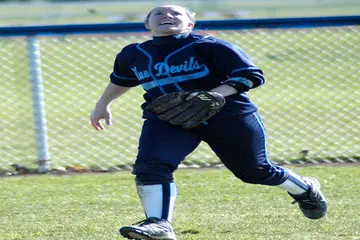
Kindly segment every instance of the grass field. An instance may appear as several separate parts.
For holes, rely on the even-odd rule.
[[[268,81],[266,85],[249,94],[259,107],[268,132],[270,158],[277,160],[298,160],[300,150],[310,150],[309,157],[325,159],[330,158],[346,159],[350,157],[359,159],[360,139],[356,130],[360,124],[359,92],[360,46],[359,27],[347,28],[262,30],[234,32],[211,32],[216,36],[232,41],[240,45],[264,71]],[[264,186],[247,185],[237,180],[226,169],[180,170],[174,174],[179,191],[174,224],[179,240],[266,240],[270,239],[319,240],[360,240],[360,165],[290,167],[301,175],[317,177],[323,185],[323,190],[330,202],[328,215],[325,219],[314,221],[306,219],[282,190]],[[49,145],[52,167],[72,165],[85,165],[93,169],[130,164],[134,161],[142,121],[139,107],[143,92],[140,88],[134,89],[113,106],[114,126],[103,132],[95,132],[87,120],[94,104],[107,83],[115,55],[125,44],[146,40],[148,35],[75,36],[45,37],[40,39]],[[139,221],[144,217],[135,190],[133,176],[127,171],[102,174],[37,175],[0,178],[0,240],[89,240],[120,239],[118,227]],[[0,71],[2,75],[0,101],[0,171],[15,162],[30,167],[36,166],[37,157],[27,50],[26,38],[0,38]],[[82,4],[55,5],[0,5],[0,25],[51,24],[109,22],[124,13],[132,17],[131,22],[140,20],[138,12],[146,11],[153,6],[153,1],[134,5],[129,1],[127,5],[87,5],[86,9]],[[277,0],[259,1],[222,1],[216,10],[228,14],[230,9],[242,11],[242,18],[347,15],[360,14],[359,0],[295,1]],[[186,160],[190,162],[216,162],[214,155],[203,145]],[[211,12],[215,8],[191,1],[194,5],[189,7],[198,12],[199,19],[215,17],[204,15],[203,10]],[[96,13],[90,13],[89,8],[95,9]]]
[[[175,177],[179,191],[174,222],[179,240],[234,240],[292,239],[297,240],[360,240],[360,204],[359,200],[360,192],[360,166],[356,165],[350,166],[318,166],[302,168],[292,167],[293,170],[304,176],[317,176],[323,186],[323,191],[330,202],[327,218],[316,221],[305,219],[295,205],[291,205],[291,198],[282,190],[270,187],[245,184],[235,178],[225,169],[195,170],[180,170],[175,173]],[[120,226],[129,224],[143,219],[143,213],[135,191],[133,176],[127,172],[110,174],[85,174],[61,176],[47,175],[0,178],[1,189],[0,200],[0,223],[0,240],[90,240],[121,239],[117,231]]]

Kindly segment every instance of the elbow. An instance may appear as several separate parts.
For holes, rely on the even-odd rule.
[[[252,87],[253,88],[255,88],[264,84],[265,84],[266,80],[263,74],[261,73],[257,73],[253,75],[250,77],[249,75],[249,77],[254,84]]]

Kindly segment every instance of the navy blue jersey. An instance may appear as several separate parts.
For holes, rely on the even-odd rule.
[[[246,94],[246,91],[264,84],[265,80],[262,71],[254,65],[247,55],[236,45],[226,41],[213,37],[200,35],[199,34],[181,34],[173,36],[159,37],[155,37],[151,40],[137,44],[131,44],[123,48],[122,50],[116,57],[113,71],[110,76],[111,82],[117,85],[128,87],[133,87],[141,85],[146,92],[144,95],[145,103],[141,106],[144,108],[147,102],[151,102],[158,97],[167,93],[178,91],[205,90],[210,90],[224,84],[230,85],[237,89],[239,93],[226,97],[226,104],[218,115],[231,115],[251,113],[257,110],[256,106],[252,103]],[[150,113],[145,113],[145,118]]]

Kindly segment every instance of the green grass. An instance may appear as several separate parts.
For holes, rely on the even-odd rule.
[[[323,190],[329,201],[329,211],[326,218],[316,221],[305,219],[295,205],[291,205],[291,198],[282,190],[271,187],[245,184],[238,180],[225,169],[191,170],[180,170],[175,173],[175,177],[179,191],[175,215],[174,224],[179,240],[205,240],[246,239],[250,240],[267,239],[287,239],[302,240],[306,239],[327,240],[340,240],[360,239],[359,223],[360,219],[359,211],[360,205],[358,198],[360,194],[360,166],[318,166],[302,168],[292,167],[294,171],[302,175],[318,177],[323,186]],[[85,174],[61,176],[48,175],[1,178],[0,211],[0,221],[2,225],[0,229],[0,240],[57,240],[61,239],[86,240],[120,239],[118,232],[119,227],[143,219],[143,212],[136,194],[133,178],[129,172],[109,174]]]

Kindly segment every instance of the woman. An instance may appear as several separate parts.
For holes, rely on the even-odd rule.
[[[322,218],[327,212],[326,199],[320,191],[320,186],[317,180],[312,178],[302,178],[288,169],[272,164],[267,157],[265,129],[256,108],[245,93],[265,83],[262,71],[256,67],[239,47],[231,43],[212,37],[199,35],[191,33],[195,23],[194,14],[181,6],[167,5],[152,9],[145,19],[145,26],[152,33],[153,39],[139,44],[131,44],[122,49],[115,59],[114,69],[110,77],[111,81],[97,103],[91,115],[91,122],[96,131],[105,129],[100,120],[105,118],[106,124],[111,125],[110,103],[133,87],[141,85],[146,92],[144,96],[146,101],[142,107],[144,111],[143,116],[145,120],[139,142],[139,150],[133,171],[136,178],[137,190],[147,218],[135,225],[122,227],[119,232],[127,239],[177,239],[171,223],[176,196],[176,188],[173,178],[173,173],[184,158],[196,148],[201,141],[205,141],[234,175],[246,183],[276,186],[287,191],[297,203],[305,216],[312,219]],[[192,128],[184,128],[159,119],[154,113],[146,110],[146,106],[159,97],[172,92],[184,92],[193,90],[215,92],[222,95],[226,100],[225,106],[216,114],[204,123]]]

